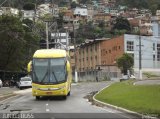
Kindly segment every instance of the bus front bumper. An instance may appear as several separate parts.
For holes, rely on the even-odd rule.
[[[50,88],[46,89],[48,88],[42,89],[36,89],[32,88],[32,95],[35,96],[66,96],[68,93],[66,88],[56,89],[48,89]]]

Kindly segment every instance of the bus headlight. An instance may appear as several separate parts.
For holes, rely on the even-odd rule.
[[[59,87],[60,89],[64,89],[65,87],[65,85]]]
[[[37,90],[40,89],[36,86],[32,86],[32,88]]]

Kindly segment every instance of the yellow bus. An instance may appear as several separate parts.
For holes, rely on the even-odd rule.
[[[70,95],[71,88],[72,76],[70,64],[69,59],[70,59],[68,54],[67,51],[60,49],[40,49],[42,50],[38,50],[34,53],[32,61],[32,66],[30,66],[32,70],[31,72],[32,80],[32,95],[36,97],[36,99],[40,99],[41,96],[63,96],[64,99],[66,99],[68,95]],[[28,66],[29,68],[29,65]]]

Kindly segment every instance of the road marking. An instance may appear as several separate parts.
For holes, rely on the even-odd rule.
[[[46,109],[46,112],[49,112],[50,110],[51,109]]]
[[[45,105],[48,106],[48,103]]]

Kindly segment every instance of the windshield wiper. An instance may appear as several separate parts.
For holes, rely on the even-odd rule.
[[[38,80],[38,78],[35,72],[36,71],[32,71],[36,79],[37,82]],[[32,80],[33,80],[33,79],[32,78]]]
[[[43,78],[40,83],[42,83],[45,79],[46,75],[47,77],[48,72],[46,72],[44,77]]]
[[[56,76],[54,72],[52,70],[52,73],[57,83],[58,83],[57,77]]]

